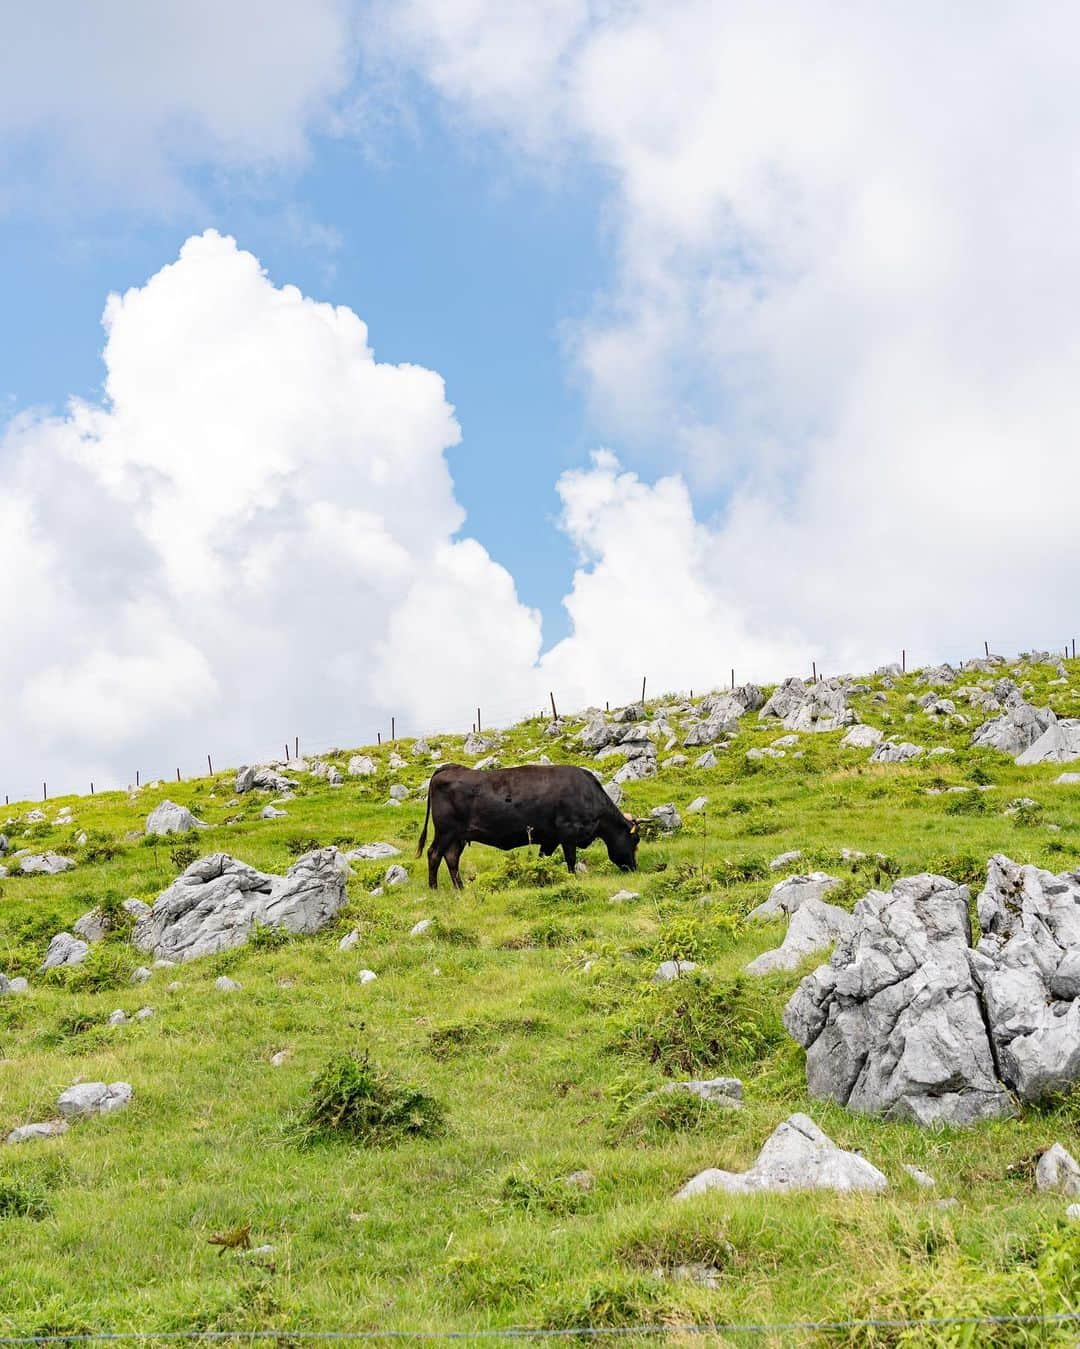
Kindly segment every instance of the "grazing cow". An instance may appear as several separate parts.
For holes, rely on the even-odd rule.
[[[436,889],[439,863],[445,859],[454,887],[463,888],[458,869],[462,849],[472,841],[506,850],[538,843],[541,856],[549,856],[561,845],[569,872],[575,871],[577,849],[586,847],[599,837],[605,842],[610,860],[624,870],[635,870],[639,824],[617,809],[594,776],[582,768],[565,765],[537,765],[498,770],[480,770],[449,764],[437,769],[429,783],[425,821],[416,854],[418,858],[426,845],[429,819],[434,821],[434,839],[428,851],[429,888]]]

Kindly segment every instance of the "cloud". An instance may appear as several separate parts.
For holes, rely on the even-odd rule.
[[[50,200],[109,208],[134,205],[155,210],[191,204],[190,169],[208,166],[225,174],[258,173],[303,162],[313,130],[333,130],[355,73],[355,10],[343,0],[310,0],[301,7],[278,0],[233,0],[223,5],[201,0],[168,0],[149,6],[130,0],[73,10],[61,0],[44,0],[8,10],[0,59],[0,205],[45,207]]]
[[[890,9],[775,0],[765,4],[659,3],[567,7],[537,43],[537,60],[516,97],[505,89],[498,58],[530,34],[535,17],[483,0],[454,5],[412,0],[394,7],[398,58],[421,72],[453,112],[542,160],[575,153],[594,165],[606,184],[618,279],[575,333],[569,355],[588,392],[595,430],[643,463],[684,473],[696,491],[719,504],[697,572],[731,606],[736,627],[774,641],[795,630],[828,667],[889,658],[903,645],[928,659],[978,651],[984,638],[1004,649],[1063,643],[1075,622],[1064,599],[1080,581],[1072,508],[1080,491],[1080,411],[1073,392],[1080,346],[1077,163],[1080,96],[1067,54],[1080,36],[1080,19],[1065,7],[908,6]]]
[[[218,766],[273,753],[295,734],[311,747],[367,742],[394,717],[401,733],[468,727],[478,705],[488,726],[540,711],[554,690],[562,708],[631,697],[645,673],[653,690],[723,682],[731,665],[745,678],[767,661],[780,671],[801,652],[797,634],[754,633],[730,599],[714,532],[696,520],[686,484],[675,474],[647,484],[606,451],[560,478],[561,527],[580,560],[567,598],[572,633],[544,654],[540,615],[519,600],[512,575],[467,535],[444,455],[460,435],[439,375],[417,366],[379,363],[358,315],[274,285],[251,254],[211,230],[185,242],[176,261],[105,306],[105,398],[99,405],[74,399],[63,417],[23,412],[0,437],[0,523],[4,575],[18,577],[19,619],[0,671],[0,701],[8,712],[0,788],[16,796],[45,779],[57,791],[198,769],[209,752]]]

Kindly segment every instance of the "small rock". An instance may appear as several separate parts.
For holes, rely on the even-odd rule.
[[[66,1090],[58,1099],[57,1108],[65,1119],[110,1113],[126,1107],[132,1099],[133,1090],[130,1084],[123,1082],[108,1084],[101,1082],[75,1084]]]
[[[408,798],[409,792],[408,788],[402,784],[396,784],[390,787],[389,792],[390,799],[399,802],[401,802]]]
[[[422,919],[415,924],[410,930],[409,935],[414,937],[422,935],[431,929],[434,920],[430,919]]]
[[[146,1020],[152,1018],[155,1014],[153,1008],[147,1006],[139,1009],[135,1014],[135,1020]]]
[[[275,808],[272,804],[267,804],[260,813],[261,819],[274,819],[286,817],[287,812],[283,810]]]
[[[346,854],[347,861],[355,861],[381,860],[401,854],[399,849],[382,841],[369,844],[362,845]]]
[[[131,977],[131,983],[138,983],[144,982],[152,977],[152,973],[150,969],[146,967],[138,967],[133,973]]]
[[[377,765],[371,757],[364,755],[353,756],[348,762],[347,769],[350,776],[371,776],[377,773]]]
[[[619,903],[628,902],[639,898],[639,892],[634,892],[627,889],[622,889],[612,895],[609,902],[614,903]]]
[[[699,796],[692,801],[687,807],[687,813],[699,813],[705,809],[708,803],[708,798],[705,796]]]
[[[373,971],[369,969],[362,969],[358,975],[358,981],[362,984],[367,984],[374,981],[378,978],[377,974]]]
[[[714,751],[710,749],[706,751],[695,760],[693,766],[696,769],[705,769],[715,767],[719,761]]]
[[[658,821],[663,832],[672,833],[682,828],[682,820],[673,804],[669,803],[650,809],[650,816]]]
[[[20,868],[23,873],[30,874],[59,874],[74,868],[75,864],[73,860],[51,851],[40,854],[27,854],[22,856],[20,860]]]
[[[1075,1221],[1080,1220],[1080,1204],[1070,1204],[1066,1210],[1066,1218],[1071,1221]]]
[[[66,966],[73,966],[83,963],[89,953],[89,943],[76,938],[71,933],[61,932],[51,939],[44,962],[40,967],[41,971]]]
[[[586,1169],[581,1169],[568,1174],[563,1180],[566,1185],[584,1192],[591,1192],[595,1185],[595,1178],[592,1172]]]
[[[696,963],[688,960],[668,960],[661,963],[652,978],[652,982],[657,983],[670,982],[697,968]]]
[[[802,856],[802,850],[796,849],[781,854],[774,858],[769,864],[771,870],[780,870],[790,865],[799,860]]]
[[[232,992],[241,990],[241,985],[227,976],[222,975],[216,979],[214,986],[217,991],[224,992]]]
[[[339,941],[339,950],[343,952],[348,952],[356,947],[360,939],[360,934],[359,930],[354,928]]]
[[[163,836],[175,833],[182,833],[197,829],[204,829],[209,826],[195,818],[189,810],[166,799],[154,809],[147,819],[145,827],[146,834]]]
[[[733,1107],[741,1104],[743,1095],[743,1084],[740,1079],[732,1077],[719,1077],[714,1079],[694,1080],[669,1083],[660,1089],[660,1093],[687,1092],[707,1101]]]
[[[28,980],[24,977],[19,976],[11,979],[8,986],[8,992],[11,994],[24,994],[29,992],[29,985]]]
[[[69,1125],[66,1119],[58,1119],[50,1121],[30,1124],[17,1127],[8,1134],[5,1141],[12,1144],[22,1143],[56,1136],[64,1133],[68,1130]]]
[[[107,1025],[122,1025],[127,1023],[128,1019],[127,1014],[121,1009],[116,1009],[110,1015],[107,1020]]]
[[[408,881],[408,874],[404,867],[398,864],[394,864],[388,868],[384,876],[384,884],[391,887],[406,884]]]
[[[840,747],[862,749],[873,748],[883,740],[883,732],[877,728],[868,725],[858,724],[850,728],[840,741]]]
[[[909,1164],[904,1164],[903,1169],[915,1182],[920,1188],[933,1188],[936,1184],[935,1180],[928,1173],[913,1165]]]
[[[282,1066],[288,1061],[292,1054],[291,1049],[284,1049],[275,1053],[271,1056],[269,1061],[271,1066],[278,1067]]]
[[[1057,1192],[1070,1196],[1080,1195],[1080,1165],[1062,1145],[1055,1143],[1038,1159],[1035,1176],[1037,1190]]]

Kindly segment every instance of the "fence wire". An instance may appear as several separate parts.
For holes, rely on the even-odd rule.
[[[291,1330],[173,1331],[138,1331],[59,1333],[40,1335],[0,1335],[0,1345],[33,1345],[119,1342],[228,1341],[262,1342],[269,1341],[331,1342],[388,1340],[444,1341],[518,1339],[597,1339],[603,1337],[706,1335],[765,1335],[834,1332],[868,1329],[943,1329],[953,1327],[1027,1326],[1063,1326],[1080,1322],[1080,1310],[1053,1314],[1017,1314],[916,1318],[867,1318],[829,1321],[747,1322],[721,1322],[685,1325],[657,1324],[610,1327],[531,1328],[527,1327],[487,1328],[468,1330],[403,1330],[379,1329],[332,1331]]]

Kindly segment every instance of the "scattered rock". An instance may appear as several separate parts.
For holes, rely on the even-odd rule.
[[[686,808],[688,814],[694,814],[699,813],[707,807],[709,798],[705,796],[698,796]]]
[[[227,976],[222,975],[215,980],[214,986],[216,991],[223,992],[233,992],[241,990],[241,984]]]
[[[861,749],[874,748],[883,740],[883,732],[878,728],[863,724],[858,724],[851,727],[840,741],[840,747]]]
[[[164,800],[151,813],[146,820],[145,831],[147,835],[166,835],[208,828],[205,823],[196,819],[190,810],[169,800]]]
[[[591,1192],[595,1185],[595,1177],[591,1171],[583,1169],[568,1174],[564,1179],[564,1184],[572,1188],[585,1192]]]
[[[893,738],[878,744],[870,756],[870,763],[892,763],[901,762],[921,756],[924,752],[923,748],[907,742],[897,743]]]
[[[347,861],[360,861],[381,860],[400,855],[401,850],[383,841],[369,844],[362,845],[346,854]]]
[[[708,750],[694,761],[693,767],[696,769],[706,769],[715,767],[719,762],[715,753],[711,750]]]
[[[799,860],[802,856],[802,850],[796,849],[781,854],[770,861],[769,865],[771,870],[780,870],[790,865]]]
[[[126,1024],[128,1020],[127,1014],[121,1009],[116,1009],[111,1013],[107,1019],[107,1024],[113,1026]]]
[[[882,1192],[888,1187],[886,1177],[859,1154],[842,1150],[807,1116],[796,1113],[779,1126],[765,1143],[754,1165],[748,1171],[736,1174],[717,1169],[705,1170],[685,1184],[675,1197],[683,1200],[718,1188],[733,1194],[746,1194],[767,1191],[783,1193],[819,1189],[843,1192],[857,1191]]]
[[[188,867],[157,900],[148,914],[136,923],[132,940],[138,949],[163,958],[183,961],[245,943],[255,926],[279,927],[301,935],[319,931],[335,917],[345,900],[345,879],[340,866],[344,860],[335,848],[326,848],[301,856],[283,877],[262,873],[222,852],[201,858]]]
[[[354,928],[339,941],[338,948],[340,952],[347,952],[353,949],[358,945],[360,938],[360,933],[358,929]]]
[[[794,970],[810,955],[827,949],[850,931],[853,923],[851,916],[843,910],[813,897],[802,899],[792,918],[781,946],[758,956],[745,967],[746,974],[761,976],[781,970]]]
[[[801,732],[825,732],[840,729],[855,722],[855,713],[847,704],[843,685],[839,681],[829,680],[806,685],[798,676],[786,680],[774,692],[759,713],[759,719],[779,718],[786,730]]]
[[[272,804],[267,804],[260,813],[261,819],[274,819],[286,817],[287,813],[285,810],[279,809]]]
[[[1016,757],[1016,764],[1026,766],[1045,762],[1058,763],[1074,762],[1080,758],[1080,720],[1060,720],[1050,725],[1036,741]]]
[[[1036,1167],[1035,1178],[1037,1190],[1044,1192],[1054,1192],[1072,1196],[1080,1195],[1080,1165],[1060,1143],[1054,1143],[1039,1159]]]
[[[377,974],[373,971],[369,969],[362,969],[358,975],[358,981],[362,984],[367,984],[374,981],[378,978]]]
[[[682,828],[682,820],[673,804],[669,803],[650,809],[650,816],[659,822],[661,829],[664,833],[672,833]]]
[[[396,864],[389,867],[385,873],[384,878],[384,884],[388,886],[399,886],[407,883],[409,878],[407,872],[403,866]]]
[[[613,803],[617,806],[621,806],[624,799],[624,793],[621,786],[618,782],[612,781],[603,785],[605,792]]]
[[[412,937],[422,936],[432,928],[434,919],[423,919],[415,923],[408,934]]]
[[[109,1084],[102,1082],[80,1083],[68,1088],[58,1099],[57,1107],[61,1116],[66,1119],[111,1113],[127,1107],[132,1098],[133,1090],[130,1084],[120,1081]]]
[[[83,963],[89,953],[89,944],[67,932],[62,932],[51,938],[44,962],[39,969],[43,971],[64,966],[73,966]]]
[[[133,973],[131,977],[131,982],[136,984],[144,982],[152,977],[152,971],[148,968],[144,966],[139,966]]]
[[[75,862],[71,859],[51,851],[39,854],[24,854],[20,859],[20,868],[22,872],[29,874],[58,874],[74,868]]]
[[[684,1081],[669,1083],[660,1088],[660,1093],[687,1092],[704,1100],[734,1108],[741,1107],[743,1095],[743,1085],[740,1079],[732,1077],[719,1077],[713,1079]]]
[[[612,895],[609,902],[614,903],[621,903],[633,901],[639,898],[639,892],[631,891],[627,889],[622,889]]]
[[[904,1164],[903,1169],[915,1182],[919,1187],[928,1189],[936,1186],[935,1180],[928,1173],[913,1165],[909,1164]]]
[[[1038,741],[1050,726],[1057,722],[1056,714],[1048,707],[1039,709],[1021,701],[998,718],[983,723],[973,734],[971,742],[973,746],[994,748],[1016,757],[1021,755]]]
[[[254,788],[255,771],[252,767],[244,765],[237,769],[235,776],[234,789],[237,794],[244,794]]]
[[[766,900],[748,915],[749,919],[759,921],[771,921],[796,912],[807,899],[823,900],[828,891],[841,884],[839,879],[823,872],[792,875],[775,885]],[[800,852],[782,855],[786,858],[794,859],[802,856]]]
[[[1054,785],[1080,785],[1080,773],[1076,772],[1067,772],[1058,776],[1054,781]]]
[[[269,1062],[271,1066],[278,1067],[282,1066],[291,1058],[292,1054],[291,1049],[283,1049],[275,1053],[270,1057]]]
[[[139,1009],[135,1014],[135,1019],[140,1021],[149,1019],[154,1016],[154,1009],[148,1006],[146,1006]]]
[[[66,1119],[56,1119],[50,1121],[29,1124],[18,1127],[8,1133],[5,1141],[10,1144],[22,1143],[57,1136],[66,1132],[70,1127]]]
[[[350,776],[363,777],[376,775],[378,768],[375,760],[366,755],[357,755],[350,758],[347,765],[347,771]]]
[[[697,968],[696,963],[688,960],[668,960],[661,963],[652,978],[652,982],[657,983],[670,982]]]

